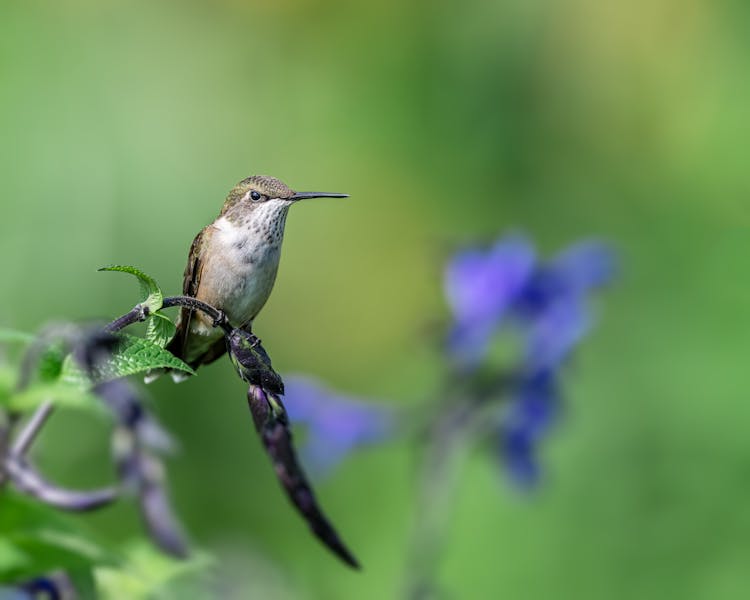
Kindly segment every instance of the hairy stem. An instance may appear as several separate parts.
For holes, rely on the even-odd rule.
[[[138,304],[132,310],[111,322],[104,329],[105,332],[112,333],[119,331],[130,325],[146,320],[150,313],[149,307]]]
[[[198,310],[210,317],[213,321],[215,327],[219,327],[223,330],[225,334],[230,334],[233,329],[226,316],[223,312],[206,303],[189,296],[172,296],[163,299],[162,308],[169,308],[178,306],[194,310]],[[132,310],[109,323],[104,329],[106,332],[113,333],[121,330],[126,327],[146,320],[150,314],[149,308],[138,303]]]

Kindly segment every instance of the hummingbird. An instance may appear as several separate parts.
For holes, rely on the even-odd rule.
[[[191,245],[183,281],[183,294],[196,298],[213,306],[224,313],[231,324],[250,333],[254,320],[268,300],[274,285],[278,269],[286,219],[289,208],[298,201],[316,198],[346,198],[348,194],[322,192],[296,192],[274,177],[256,175],[241,180],[229,193],[217,218],[198,233]],[[224,354],[226,347],[222,332],[214,327],[212,320],[199,311],[183,308],[178,319],[176,332],[166,349],[195,369],[201,365],[209,364]]]

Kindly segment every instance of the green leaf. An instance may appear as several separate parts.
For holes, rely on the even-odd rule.
[[[8,540],[0,537],[0,574],[4,573],[18,571],[24,568],[31,562],[31,558]],[[1,599],[3,594],[0,594]]]
[[[6,406],[12,396],[13,395],[17,379],[17,375],[14,369],[12,369],[6,366],[0,366],[0,406]]]
[[[100,271],[110,271],[123,272],[131,274],[138,278],[140,284],[142,297],[141,303],[149,309],[151,313],[154,313],[162,307],[163,299],[163,295],[158,285],[154,279],[136,267],[124,265],[111,265],[97,269]]]
[[[67,353],[62,342],[54,342],[45,348],[39,358],[37,366],[37,374],[40,381],[47,382],[53,381],[59,378],[65,358]]]
[[[96,583],[94,575],[94,570],[90,568],[84,568],[80,569],[68,569],[66,573],[70,581],[78,596],[82,600],[95,600],[101,597],[98,593],[96,587]]]
[[[107,561],[107,554],[95,544],[88,540],[69,532],[63,532],[49,527],[32,533],[9,534],[9,538],[15,541],[17,547],[28,551],[36,561],[40,558],[40,548],[46,548],[47,555],[58,555],[63,554],[69,556],[70,564],[85,565]]]
[[[80,385],[75,385],[67,381],[58,381],[50,383],[42,383],[34,385],[17,394],[11,394],[4,398],[0,394],[0,402],[10,410],[21,412],[30,411],[47,401],[51,401],[57,406],[68,408],[90,411],[103,415],[108,414],[100,400]]]
[[[99,564],[111,562],[98,547],[74,534],[64,533],[51,529],[30,534],[22,534],[10,533],[6,538],[16,551],[18,555],[26,555],[32,559],[20,564],[10,564],[0,573],[0,577],[7,580],[29,578],[61,569],[90,569]]]
[[[107,566],[116,564],[115,557],[102,547],[73,520],[65,517],[56,510],[13,492],[4,491],[0,501],[0,529],[3,543],[0,547],[0,581],[15,581],[61,569],[89,569],[94,566]]]
[[[140,541],[126,545],[124,549],[125,563],[118,569],[104,567],[96,568],[95,573],[98,591],[106,598],[127,598],[131,600],[150,600],[154,598],[195,598],[206,597],[206,590],[202,588],[201,579],[207,569],[213,562],[210,556],[201,552],[193,552],[188,560],[179,560],[171,558],[156,550],[152,545]]]
[[[31,343],[35,337],[28,333],[10,329],[6,329],[0,328],[0,343],[16,343],[25,345]]]
[[[164,348],[175,334],[176,328],[172,320],[161,312],[156,312],[151,315],[147,321],[146,339]]]
[[[94,376],[95,382],[101,382],[161,368],[181,370],[190,374],[195,374],[193,369],[185,363],[157,344],[145,339],[125,334],[120,334],[121,342],[113,356],[105,363],[97,367]],[[84,372],[74,361],[71,356],[65,360],[62,372],[62,379],[67,382],[79,385],[85,385],[90,383]]]

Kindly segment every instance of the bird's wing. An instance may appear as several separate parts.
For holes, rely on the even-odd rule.
[[[225,354],[226,350],[226,341],[223,335],[221,338],[217,340],[210,346],[206,352],[202,354],[198,360],[200,365],[207,365],[215,361]]]
[[[191,245],[183,280],[183,294],[187,296],[195,297],[199,286],[203,263],[201,259],[200,252],[201,242],[206,229],[205,227],[196,236]],[[175,336],[167,348],[173,353],[181,358],[185,357],[186,345],[190,329],[190,322],[192,318],[193,310],[183,307],[181,310],[180,321]]]

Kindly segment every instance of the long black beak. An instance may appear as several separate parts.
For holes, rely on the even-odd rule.
[[[320,192],[297,192],[288,199],[295,201],[306,199],[319,198],[345,198],[350,196],[347,194],[334,193]]]

